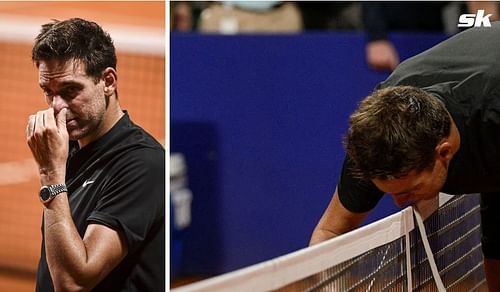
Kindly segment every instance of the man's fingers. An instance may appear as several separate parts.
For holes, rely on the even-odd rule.
[[[45,126],[44,115],[45,115],[45,111],[38,111],[36,115],[35,124],[33,129],[33,133],[36,133],[38,129],[39,132],[42,131]]]
[[[44,112],[44,124],[45,128],[48,128],[54,126],[55,128],[56,124],[56,121],[54,115],[54,110],[51,108],[50,108]]]
[[[50,108],[44,111],[39,111],[36,115],[32,115],[29,117],[28,124],[26,128],[26,134],[27,138],[29,138],[36,134],[41,135],[45,132],[46,129],[56,129],[60,132],[67,133],[66,124],[66,117],[67,109],[63,109],[54,117],[54,109]]]
[[[59,130],[65,132],[67,131],[66,126],[66,116],[67,110],[68,109],[64,108],[60,110],[56,118],[57,122],[57,126]]]
[[[30,115],[28,121],[26,132],[26,136],[29,137],[33,135],[33,133],[35,126],[36,119],[36,115]]]

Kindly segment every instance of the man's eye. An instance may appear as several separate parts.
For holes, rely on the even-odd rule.
[[[67,97],[71,97],[77,94],[79,90],[77,87],[71,86],[72,87],[65,88],[65,89],[61,91],[61,95]]]

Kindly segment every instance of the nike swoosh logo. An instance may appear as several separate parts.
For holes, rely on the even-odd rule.
[[[83,183],[82,187],[85,187],[90,184],[94,183],[94,181],[87,180]]]

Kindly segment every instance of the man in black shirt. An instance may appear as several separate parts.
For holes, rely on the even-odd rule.
[[[311,236],[311,245],[349,231],[359,226],[384,193],[389,193],[400,207],[434,197],[441,191],[452,194],[481,193],[482,247],[485,258],[485,269],[490,291],[500,291],[500,237],[494,226],[500,222],[500,139],[500,49],[500,23],[495,23],[490,27],[469,29],[400,64],[389,78],[377,86],[373,94],[365,98],[350,118],[350,125],[345,142],[347,153],[335,194]]]
[[[43,25],[40,34],[36,37],[32,52],[32,59],[38,69],[40,86],[50,108],[30,116],[26,130],[27,141],[39,168],[41,186],[40,199],[44,207],[42,227],[42,249],[37,275],[37,291],[164,291],[165,287],[165,233],[164,198],[165,186],[164,149],[155,139],[131,121],[127,112],[121,109],[118,98],[115,48],[109,35],[97,23],[76,18],[63,21],[56,21]]]

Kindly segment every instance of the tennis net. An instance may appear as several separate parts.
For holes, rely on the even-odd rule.
[[[425,239],[419,231],[417,214],[413,218],[414,208],[410,207],[388,217],[333,239],[305,249],[227,274],[179,288],[173,291],[349,291],[439,291],[445,289],[449,291],[487,291],[483,269],[483,260],[480,241],[479,195],[449,196],[442,194],[439,199],[439,204],[426,211],[427,217],[423,222]],[[439,276],[433,276],[431,265],[436,265]],[[429,258],[425,248],[426,241],[432,250]]]

